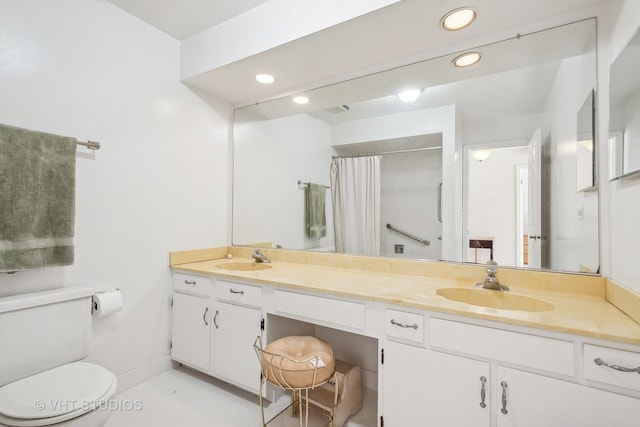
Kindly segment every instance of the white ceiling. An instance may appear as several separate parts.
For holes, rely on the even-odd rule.
[[[293,41],[212,69],[184,80],[186,84],[214,95],[236,107],[249,105],[389,68],[471,47],[501,38],[514,37],[521,29],[535,31],[538,24],[550,26],[587,17],[580,11],[606,0],[469,0],[461,1],[403,0],[394,4]],[[179,40],[191,36],[269,1],[268,0],[110,0],[114,4]],[[443,31],[439,25],[440,17],[449,10],[463,5],[476,7],[479,17],[477,22],[462,32],[450,33]],[[267,86],[256,84],[252,76],[267,69],[278,78],[276,84]],[[266,22],[263,31],[270,31]]]
[[[269,0],[109,0],[110,2],[178,40],[182,40],[219,24],[264,3]]]

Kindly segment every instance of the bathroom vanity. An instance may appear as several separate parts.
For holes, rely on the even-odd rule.
[[[483,269],[479,266],[279,251],[268,252],[272,264],[256,264],[250,257],[250,248],[228,248],[171,254],[174,279],[172,359],[253,392],[258,393],[259,368],[252,344],[258,334],[267,342],[289,334],[313,333],[319,327],[325,337],[335,330],[336,340],[329,340],[337,354],[352,354],[359,342],[372,343],[361,350],[375,352],[373,367],[368,367],[368,387],[378,390],[378,426],[414,426],[417,420],[427,420],[434,425],[495,426],[635,426],[640,416],[640,325],[605,299],[606,279],[599,277],[499,269],[498,278],[512,289],[507,292],[472,288],[475,282],[482,281]]]

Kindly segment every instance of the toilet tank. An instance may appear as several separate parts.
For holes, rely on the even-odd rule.
[[[88,338],[91,315],[91,297],[94,289],[81,287],[69,287],[0,298],[0,386],[54,367],[86,357],[88,350]]]

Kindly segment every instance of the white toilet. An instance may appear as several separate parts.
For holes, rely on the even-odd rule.
[[[101,366],[80,361],[87,355],[93,288],[65,288],[0,298],[0,341],[2,348],[0,355],[0,426],[44,426],[54,424],[58,427],[98,427],[105,424],[110,414],[109,400],[116,392],[117,380],[114,374]]]

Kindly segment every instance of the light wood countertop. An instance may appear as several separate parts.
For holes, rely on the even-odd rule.
[[[257,271],[224,270],[218,267],[225,264],[252,261],[250,248],[225,247],[212,250],[190,252],[172,253],[171,268],[176,271],[270,285],[297,290],[399,305],[428,311],[446,313],[608,340],[640,345],[640,324],[605,299],[609,283],[602,277],[508,269],[498,269],[498,277],[502,283],[510,287],[510,294],[527,296],[553,304],[554,308],[548,311],[532,312],[488,308],[450,300],[438,295],[436,291],[443,288],[471,288],[485,276],[483,266],[469,266],[460,264],[371,258],[289,251],[263,251],[272,261],[269,269]],[[226,253],[232,253],[233,259],[226,259]]]

